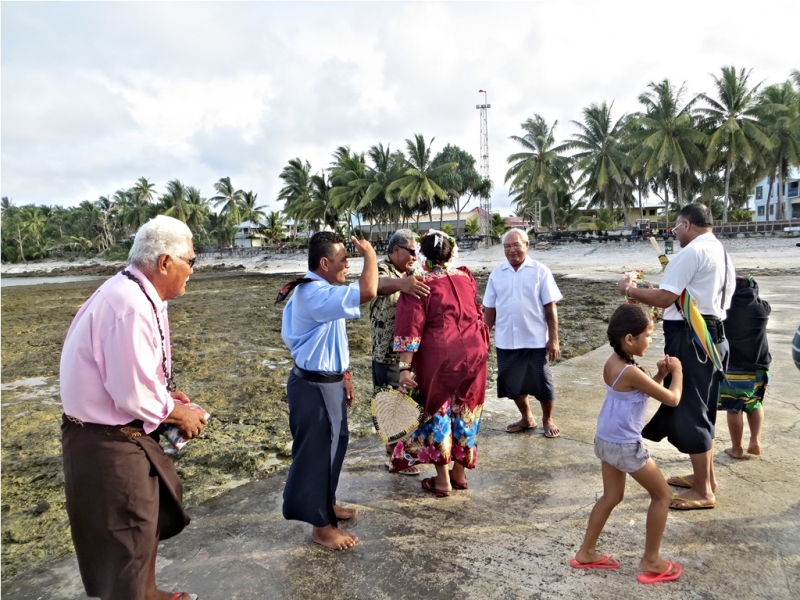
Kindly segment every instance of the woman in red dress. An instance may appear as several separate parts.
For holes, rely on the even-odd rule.
[[[424,402],[423,424],[408,438],[396,444],[392,458],[392,470],[397,471],[419,463],[435,464],[437,476],[422,480],[422,488],[438,497],[448,496],[453,489],[467,489],[465,469],[475,468],[477,453],[477,438],[485,395],[487,374],[488,330],[482,319],[482,311],[477,301],[477,284],[466,266],[455,269],[450,266],[454,253],[455,241],[443,232],[432,231],[423,237],[420,247],[426,264],[425,282],[430,288],[430,294],[425,299],[403,294],[398,301],[395,322],[394,349],[400,353],[400,390],[404,392],[417,387]],[[448,467],[453,462],[452,472]]]

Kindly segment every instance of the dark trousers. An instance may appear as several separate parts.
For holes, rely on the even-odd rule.
[[[182,484],[170,458],[164,454],[155,436],[128,437],[119,427],[73,423],[65,417],[62,424],[62,441],[66,504],[81,577],[88,596],[111,600],[141,600],[145,595],[152,553],[157,539],[166,539],[179,533],[190,520],[181,508]]]
[[[399,364],[396,362],[387,364],[378,362],[374,360],[372,362],[372,372],[373,386],[376,388],[388,388],[399,389]]]
[[[301,520],[317,527],[336,526],[337,522],[333,507],[336,502],[336,491],[349,437],[346,407],[346,396],[343,383],[315,383],[302,379],[291,373],[287,383],[290,429],[293,437],[292,460],[284,492],[283,514],[286,519]]]
[[[664,321],[665,345],[665,353],[676,357],[681,361],[683,373],[683,389],[680,403],[675,407],[660,405],[655,415],[642,431],[643,437],[653,441],[661,441],[664,437],[683,454],[700,454],[710,450],[714,439],[719,387],[724,375],[715,369],[712,362],[693,340],[691,331],[685,321]],[[718,346],[724,362],[727,356],[727,341],[723,340]],[[668,375],[663,384],[669,386],[672,378]]]

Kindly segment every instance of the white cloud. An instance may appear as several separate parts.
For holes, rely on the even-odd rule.
[[[503,184],[507,156],[518,149],[509,138],[534,112],[561,123],[556,133],[562,139],[571,134],[583,108],[592,102],[614,101],[614,117],[638,108],[636,98],[650,81],[686,81],[690,92],[711,91],[711,76],[724,65],[753,68],[753,81],[782,82],[795,67],[791,35],[768,35],[755,27],[753,14],[719,1],[663,4],[604,0],[592,2],[388,3],[4,3],[2,25],[2,193],[20,202],[71,204],[130,185],[140,176],[149,177],[162,189],[168,179],[178,178],[212,196],[212,183],[228,175],[237,187],[257,191],[262,202],[273,204],[281,183],[277,176],[290,158],[301,157],[318,170],[328,166],[332,152],[342,144],[363,152],[378,141],[402,149],[415,132],[435,138],[434,151],[453,143],[477,156],[479,147],[478,89],[489,89],[491,174],[495,182],[494,206],[509,211],[509,202]],[[793,3],[765,0],[758,5],[759,14],[793,15]]]

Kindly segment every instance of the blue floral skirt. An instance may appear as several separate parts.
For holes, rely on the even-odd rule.
[[[422,424],[407,438],[396,443],[392,456],[392,465],[391,472],[402,470],[416,464],[425,463],[437,465],[447,465],[454,460],[468,469],[474,468],[477,460],[477,435],[479,431],[483,405],[478,405],[474,410],[456,401],[450,400],[444,404],[436,414]]]

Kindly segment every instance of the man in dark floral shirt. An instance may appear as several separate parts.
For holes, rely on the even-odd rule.
[[[392,348],[394,332],[396,306],[400,293],[408,293],[420,298],[429,295],[429,288],[420,278],[413,276],[413,269],[416,259],[416,242],[414,233],[406,228],[395,232],[390,238],[388,243],[387,258],[378,265],[379,276],[378,295],[372,302],[370,308],[372,343],[372,367],[373,385],[377,388],[399,388],[399,356]],[[408,475],[418,475],[419,471],[416,465],[399,472]],[[389,444],[386,449],[390,455],[393,446]]]

